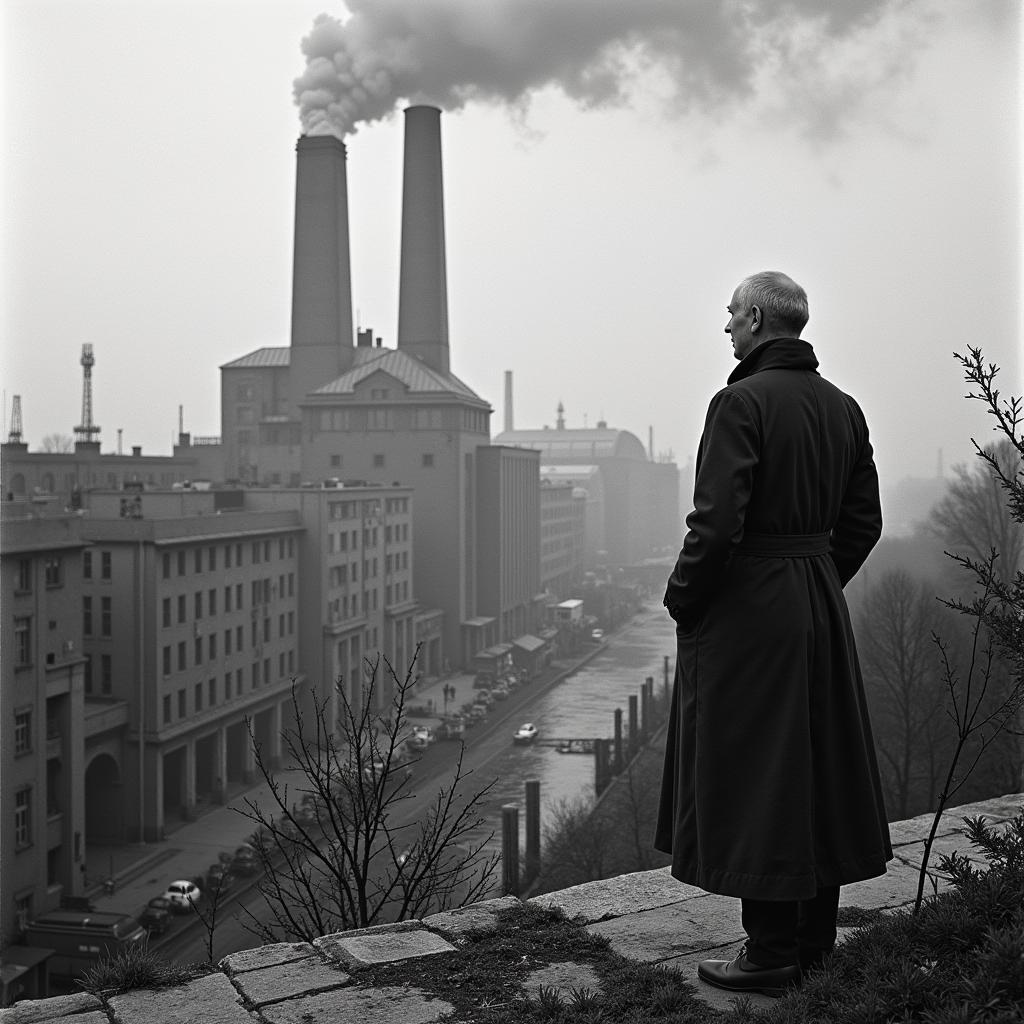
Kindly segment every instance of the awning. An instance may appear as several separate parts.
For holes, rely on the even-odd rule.
[[[525,634],[512,641],[515,646],[529,653],[533,653],[545,646],[546,641],[530,634]]]

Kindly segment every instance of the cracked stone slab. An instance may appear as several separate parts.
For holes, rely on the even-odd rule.
[[[1024,800],[1024,794],[1011,794],[948,809],[941,816],[937,835],[946,835],[963,831],[963,819],[967,817],[984,816],[990,824],[1006,821],[1020,813]],[[934,817],[934,813],[926,813],[918,816],[889,824],[891,842],[894,847],[926,840]]]
[[[242,1008],[239,995],[229,979],[223,974],[218,972],[192,981],[186,984],[157,990],[136,990],[110,997],[109,1003],[117,1020],[134,1024],[141,1022],[148,1024],[193,1024],[197,1021],[207,1024],[257,1024],[258,1019]]]
[[[433,1024],[454,1011],[452,1004],[414,988],[390,987],[361,989],[349,987],[330,992],[291,999],[265,1006],[259,1012],[267,1024],[336,1024],[347,1021],[357,1021],[361,1024]]]
[[[351,976],[339,967],[327,962],[319,956],[312,956],[298,961],[293,961],[259,970],[247,972],[234,978],[235,987],[258,1007],[302,994],[313,994],[342,987],[351,982]]]
[[[102,1002],[95,996],[85,991],[46,999],[22,1000],[12,1007],[0,1010],[0,1021],[4,1024],[34,1024],[92,1010],[102,1010]]]
[[[917,871],[898,859],[888,862],[886,875],[842,886],[840,892],[840,906],[853,906],[865,909],[897,908],[913,901],[917,887]]]
[[[323,937],[315,941],[314,945],[333,961],[339,961],[352,971],[374,964],[385,963],[454,951],[456,947],[439,935],[418,925],[415,929],[379,933],[357,932],[345,932]]]
[[[666,867],[586,883],[532,898],[529,903],[562,910],[566,917],[590,923],[628,915],[674,904],[707,895],[702,889],[675,880]]]
[[[522,909],[523,904],[517,897],[507,896],[476,903],[451,911],[441,912],[422,919],[422,924],[426,927],[441,933],[450,940],[459,941],[469,932],[492,932],[498,929],[498,914],[514,909]]]
[[[606,937],[615,951],[633,960],[644,962],[657,962],[691,952],[711,949],[730,942],[741,940],[745,934],[740,923],[740,900],[714,895],[704,895],[697,898],[635,914],[589,924],[586,929],[589,933]]]
[[[316,953],[313,946],[307,943],[280,943],[239,951],[223,958],[219,964],[219,968],[232,975],[236,975],[306,958]]]
[[[541,987],[554,989],[562,996],[563,1000],[569,999],[574,991],[583,991],[599,994],[601,990],[601,979],[591,965],[572,962],[550,964],[529,974],[523,982],[523,988],[526,994],[532,997],[536,997]]]

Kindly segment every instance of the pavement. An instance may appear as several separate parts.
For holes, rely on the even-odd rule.
[[[35,1001],[25,1000],[0,1012],[0,1024],[188,1024],[199,1019],[209,1024],[313,1024],[359,1019],[360,1024],[425,1024],[440,1021],[454,1009],[443,993],[418,990],[414,980],[401,980],[402,963],[437,954],[457,958],[467,933],[498,928],[497,914],[522,905],[511,895],[413,921],[324,936],[311,943],[281,943],[238,952],[222,959],[216,972],[169,989],[141,990],[100,997],[86,993]],[[588,883],[534,898],[530,903],[557,908],[592,933],[606,937],[614,950],[631,959],[679,971],[693,984],[696,996],[723,1013],[732,1011],[736,997],[696,980],[696,962],[707,957],[732,959],[743,940],[738,900],[714,895],[673,880],[665,868]],[[884,876],[843,887],[841,906],[890,911],[914,902],[921,856],[932,820],[931,814],[889,824],[895,858]],[[1024,792],[949,809],[941,818],[932,859],[956,849],[967,855],[973,852],[962,834],[962,818],[981,814],[991,823],[1005,822],[1021,811]],[[523,981],[523,995],[545,984],[570,1000],[574,991],[599,988],[601,981],[590,964],[570,962],[540,966]],[[395,983],[386,989],[360,983],[360,973],[368,964],[395,964]],[[755,1008],[773,1004],[768,996],[752,996]],[[945,880],[935,875],[936,889],[945,887]]]

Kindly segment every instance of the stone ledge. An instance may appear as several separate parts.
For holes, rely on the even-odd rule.
[[[98,998],[88,993],[82,992],[68,995],[36,1000],[23,1000],[13,1007],[0,1010],[0,1020],[5,1024],[35,1024],[95,1010],[102,1011],[102,1003]]]
[[[445,1001],[413,988],[397,987],[370,989],[348,988],[289,1000],[264,1006],[260,1011],[261,1017],[269,1024],[343,1024],[348,1021],[363,1024],[433,1024],[454,1011],[454,1007]]]
[[[314,946],[332,961],[343,964],[349,971],[356,971],[367,966],[454,951],[456,947],[440,936],[426,929],[418,922],[410,922],[412,927],[387,931],[374,931],[367,929],[358,932],[342,932],[322,937],[314,942]]]
[[[208,1024],[256,1024],[258,1020],[243,1007],[238,994],[231,982],[224,974],[214,973],[194,980],[184,985],[154,990],[140,989],[113,996],[109,999],[109,1007],[118,1023],[144,1022],[148,1024],[193,1024],[198,1021]]]
[[[343,987],[351,983],[351,976],[339,967],[315,955],[303,959],[275,965],[262,970],[249,971],[233,978],[235,987],[248,1001],[258,1008],[305,994],[311,995]]]
[[[303,959],[315,954],[314,946],[304,943],[281,943],[240,951],[226,956],[217,965],[229,975],[236,975],[255,970],[260,970],[297,960]]]
[[[507,896],[481,902],[453,910],[438,913],[422,919],[422,925],[439,933],[447,939],[454,942],[464,941],[465,934],[472,932],[492,932],[498,929],[497,918],[500,912],[522,907],[522,902],[514,896]]]

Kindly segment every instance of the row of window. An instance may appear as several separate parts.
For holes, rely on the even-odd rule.
[[[194,574],[218,571],[220,565],[224,569],[239,568],[244,565],[244,544],[240,542],[192,548],[192,570]],[[162,575],[165,580],[172,577],[172,569],[176,567],[176,576],[188,575],[188,550],[182,549],[174,553],[164,552],[162,559]],[[272,561],[275,544],[269,539],[250,542],[250,564],[258,564]],[[294,537],[279,537],[276,546],[278,559],[294,558]]]
[[[216,706],[218,702],[218,679],[212,676],[207,681],[194,684],[192,691],[192,708],[188,707],[188,687],[178,688],[176,697],[177,717],[172,714],[174,704],[171,694],[164,694],[162,702],[162,724],[167,725],[177,720],[182,720],[207,708]],[[245,672],[242,668],[223,674],[222,701],[226,702],[245,693]],[[255,690],[261,685],[269,685],[272,681],[272,658],[253,661],[250,670],[250,690]],[[278,653],[278,677],[282,678],[295,672],[295,651],[292,649]]]
[[[179,641],[176,646],[176,671],[184,671],[201,665],[206,661],[215,661],[219,656],[219,632],[210,632],[207,636],[193,637],[192,666],[188,662],[188,645],[186,641]],[[244,626],[239,626],[223,630],[223,655],[227,657],[244,651]],[[253,620],[251,624],[251,645],[272,642],[272,618],[266,615],[261,621]],[[295,611],[279,614],[278,623],[278,640],[295,633]],[[163,677],[171,675],[175,661],[173,645],[163,645],[161,661]]]
[[[99,636],[105,638],[112,637],[112,598],[108,596],[100,597]],[[84,595],[82,599],[83,619],[82,618],[83,632],[84,637],[92,637],[94,633],[94,598],[90,595]]]
[[[106,581],[112,580],[112,555],[110,551],[99,550],[99,579]],[[82,561],[82,575],[84,580],[92,580],[94,571],[94,551],[87,549],[83,552]]]
[[[44,581],[47,588],[63,586],[64,580],[63,559],[58,555],[47,555],[43,561],[44,567]],[[33,559],[28,557],[18,559],[16,577],[16,593],[20,595],[32,593],[34,576],[33,567]]]
[[[399,407],[327,409],[321,410],[315,422],[318,430],[324,432],[344,432],[405,429],[422,430],[461,429],[478,433],[488,433],[488,413],[479,410],[450,408],[397,406]],[[236,422],[248,424],[254,420],[238,417]],[[238,408],[240,414],[243,407]]]
[[[251,581],[251,605],[255,607],[262,604],[267,604],[275,597],[295,597],[295,573],[280,574],[276,583],[269,577]],[[176,602],[176,621],[178,625],[189,621],[189,603],[187,594],[179,594],[175,599],[166,596],[162,600],[162,627],[168,628],[175,624],[174,607]],[[192,619],[197,621],[207,617],[218,616],[218,589],[211,588],[206,591],[195,591],[192,596]],[[242,582],[223,587],[223,614],[244,610],[244,595]]]

